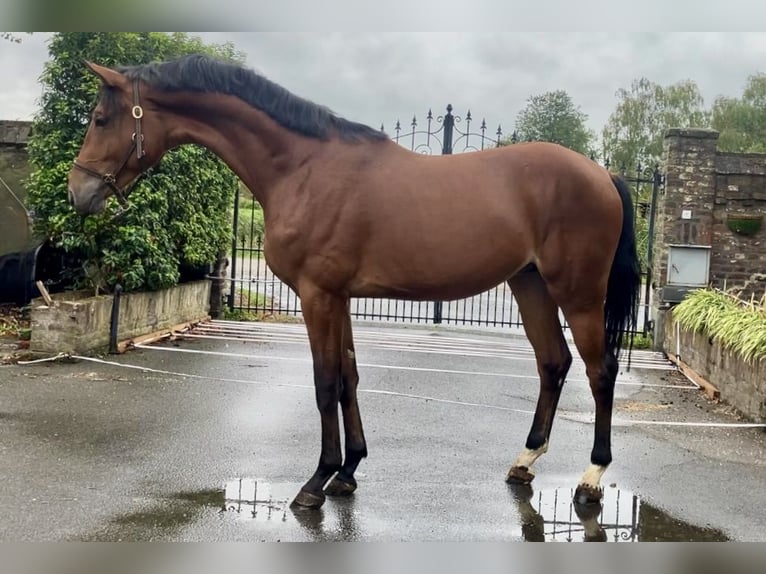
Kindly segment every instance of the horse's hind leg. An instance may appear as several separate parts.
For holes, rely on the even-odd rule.
[[[325,489],[325,493],[329,496],[348,496],[356,490],[357,484],[354,478],[354,473],[361,459],[367,456],[367,450],[357,398],[357,389],[359,378],[357,370],[350,315],[347,309],[342,340],[341,368],[342,372],[342,386],[340,399],[345,435],[345,456],[342,468]]]
[[[606,351],[605,336],[604,310],[602,305],[594,304],[586,307],[564,306],[563,310],[573,335],[575,343],[586,367],[586,372],[594,399],[596,412],[594,444],[591,454],[591,464],[585,472],[575,492],[575,502],[583,503],[600,502],[603,492],[600,483],[601,478],[612,460],[611,447],[611,424],[614,390],[618,367],[617,360],[613,353]]]
[[[530,483],[534,477],[531,467],[536,460],[547,451],[553,420],[565,379],[572,362],[572,357],[564,338],[558,312],[558,307],[550,295],[545,283],[537,270],[530,270],[519,273],[508,281],[519,307],[526,334],[535,352],[540,380],[540,389],[536,410],[524,450],[516,460],[507,475],[506,481],[516,483]]]

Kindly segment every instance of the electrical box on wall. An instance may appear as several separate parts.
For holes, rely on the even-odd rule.
[[[706,286],[709,282],[710,259],[711,247],[694,245],[669,245],[666,285],[663,289],[662,296],[663,301],[671,303],[681,302],[689,291]]]

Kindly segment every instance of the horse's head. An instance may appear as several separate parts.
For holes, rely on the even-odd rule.
[[[111,194],[115,195],[122,205],[126,205],[125,190],[140,174],[159,161],[163,151],[159,120],[147,107],[148,102],[142,95],[138,79],[132,80],[121,73],[89,62],[88,67],[102,79],[102,86],[100,98],[93,112],[90,124],[78,156],[69,175],[68,192],[69,202],[79,214],[94,214],[103,212],[107,197]]]

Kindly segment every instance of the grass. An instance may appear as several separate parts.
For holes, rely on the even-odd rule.
[[[712,289],[700,289],[693,292],[673,310],[673,317],[686,329],[709,336],[718,341],[726,348],[735,353],[748,362],[753,363],[766,359],[766,299],[756,302],[745,302],[727,293]]]
[[[237,308],[230,310],[227,306],[224,310],[224,320],[260,322],[267,321],[287,323],[299,323],[303,320],[299,317],[280,313],[278,309],[271,310],[274,306],[271,298],[259,293],[251,291],[248,289],[235,289],[235,307],[250,307],[255,309],[243,309]]]

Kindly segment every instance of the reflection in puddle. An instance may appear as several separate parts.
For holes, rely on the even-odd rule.
[[[357,508],[354,497],[330,500],[319,510],[290,509],[289,503],[300,485],[295,483],[275,483],[242,477],[228,482],[218,489],[179,492],[154,499],[133,511],[116,516],[93,532],[78,535],[76,540],[111,541],[120,540],[143,541],[182,539],[205,539],[220,536],[222,532],[250,537],[255,531],[250,528],[227,530],[239,522],[259,523],[258,531],[266,538],[322,541],[351,541],[369,539],[377,535],[384,538],[403,533],[392,529],[397,518],[380,520],[373,509]],[[719,530],[696,526],[677,519],[628,491],[612,488],[606,489],[602,505],[578,505],[573,503],[573,490],[568,488],[535,491],[529,486],[509,486],[510,502],[519,517],[510,524],[492,523],[499,533],[529,541],[727,541],[726,535]],[[430,521],[423,523],[425,516],[416,511],[411,520],[422,525],[411,528],[407,537],[417,539],[424,525],[427,529],[426,538],[432,539],[435,525]],[[451,528],[451,517],[445,517],[441,528]]]
[[[350,541],[357,540],[359,536],[359,528],[356,521],[353,498],[329,501],[332,511],[325,513],[325,507],[318,509],[290,509],[289,505],[291,498],[285,494],[295,492],[299,485],[272,485],[267,482],[253,479],[242,478],[225,483],[224,489],[225,504],[222,511],[235,513],[243,519],[260,521],[279,520],[284,522],[288,520],[288,508],[290,511],[289,515],[313,541]]]
[[[573,502],[574,489],[561,489],[534,492],[530,485],[511,485],[509,489],[521,520],[522,537],[527,541],[614,541],[724,541],[729,540],[724,533],[715,529],[700,527],[684,522],[647,503],[631,492],[617,489],[605,489],[603,503],[594,505],[580,505]]]
[[[288,499],[274,499],[271,486],[268,482],[245,478],[241,478],[225,483],[224,488],[224,500],[223,511],[236,513],[244,518],[257,521],[278,519],[284,522],[287,518]]]

